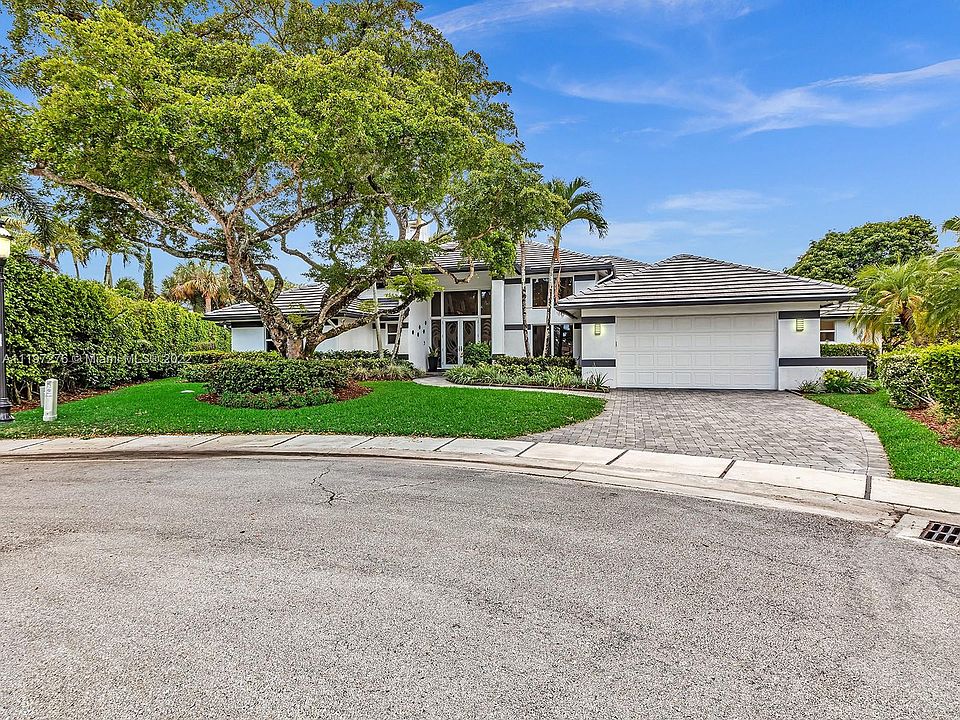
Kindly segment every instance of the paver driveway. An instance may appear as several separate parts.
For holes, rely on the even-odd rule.
[[[615,390],[610,393],[606,408],[597,418],[570,426],[529,436],[524,439],[720,457],[834,470],[865,471],[881,475],[890,474],[887,458],[875,433],[857,419],[791,393],[764,391]]]

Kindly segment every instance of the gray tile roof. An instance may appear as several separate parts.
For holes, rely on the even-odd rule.
[[[649,263],[623,257],[610,255],[601,256],[599,257],[612,263],[615,271],[615,276],[621,276],[642,268],[649,267]]]
[[[595,270],[614,270],[615,264],[611,258],[590,255],[560,247],[560,263],[562,271]],[[547,272],[554,249],[552,245],[533,241],[527,241],[527,273]],[[468,262],[455,243],[447,243],[442,248],[442,252],[433,259],[447,271],[463,271],[468,269]],[[479,262],[474,264],[477,270],[487,269],[485,265]],[[519,257],[514,266],[515,272],[520,273]],[[636,262],[618,258],[621,263]]]
[[[819,315],[823,318],[839,318],[852,317],[860,310],[861,303],[854,301],[848,301],[829,305],[822,307]]]
[[[855,289],[831,283],[792,276],[777,272],[691,255],[678,255],[652,265],[615,278],[559,301],[560,308],[702,305],[733,303],[848,300],[855,295]]]
[[[284,313],[311,315],[318,313],[326,298],[328,289],[326,284],[310,284],[282,291],[276,301],[277,307]],[[215,322],[259,321],[260,317],[256,308],[251,303],[238,303],[203,315],[205,319]],[[341,315],[347,317],[358,317],[363,314],[360,309],[361,300],[354,300]],[[398,300],[380,297],[379,304],[384,309],[398,306]]]

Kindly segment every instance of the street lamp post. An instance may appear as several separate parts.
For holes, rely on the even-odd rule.
[[[6,423],[13,422],[14,418],[10,412],[12,405],[8,398],[6,378],[6,351],[5,306],[5,287],[4,268],[11,251],[11,236],[0,220],[0,423]]]

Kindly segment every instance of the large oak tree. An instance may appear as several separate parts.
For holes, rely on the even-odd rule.
[[[450,228],[470,258],[501,262],[512,252],[516,226],[546,224],[509,216],[512,208],[489,207],[487,223],[476,223],[477,207],[463,213],[471,176],[510,156],[527,171],[520,147],[507,144],[515,130],[510,110],[497,98],[509,88],[490,79],[479,56],[458,54],[439,32],[417,19],[418,4],[404,0],[353,0],[315,6],[306,0],[230,0],[220,6],[125,2],[122,7],[79,2],[60,12],[33,12],[29,2],[18,4],[17,41],[32,48],[15,76],[39,98],[27,116],[33,174],[73,194],[112,201],[139,214],[158,229],[142,242],[179,257],[229,265],[231,294],[255,305],[276,346],[294,358],[313,351],[321,341],[377,319],[380,311],[335,324],[331,322],[367,288],[401,271],[393,286],[403,308],[433,291],[420,270],[436,250],[436,243],[424,239],[430,227]],[[286,283],[276,258],[285,255],[302,263],[307,275],[330,287],[318,316],[285,315],[275,302]],[[542,180],[537,171],[524,173],[532,185]],[[470,227],[457,227],[460,218],[470,218]]]

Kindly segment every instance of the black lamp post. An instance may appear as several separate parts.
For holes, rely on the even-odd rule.
[[[13,422],[14,418],[10,412],[12,405],[8,398],[7,391],[5,362],[6,358],[5,321],[5,290],[4,267],[11,251],[11,236],[0,220],[0,423],[6,423]]]

